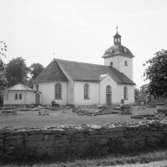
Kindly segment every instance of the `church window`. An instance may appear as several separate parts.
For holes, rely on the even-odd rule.
[[[128,67],[128,63],[126,59],[124,63],[126,67],[127,65]]]
[[[116,38],[114,38],[114,43],[116,43]]]
[[[60,83],[57,83],[55,86],[55,99],[61,99],[62,97],[62,87]]]
[[[15,100],[19,99],[18,98],[17,92],[15,95]]]
[[[15,100],[22,100],[22,94],[17,94],[16,92],[15,96]]]
[[[22,98],[22,94],[19,94],[19,98],[21,101]]]
[[[112,89],[110,85],[107,85],[106,88],[106,103],[107,105],[111,105],[112,97]]]
[[[128,100],[128,90],[126,86],[124,88],[124,100]]]
[[[89,84],[85,84],[84,87],[84,99],[89,99]]]
[[[106,94],[111,94],[111,86],[109,85],[107,85],[106,90]]]

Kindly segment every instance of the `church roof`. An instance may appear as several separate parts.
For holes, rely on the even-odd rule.
[[[133,58],[134,56],[128,48],[122,45],[114,45],[112,46],[108,49],[106,50],[103,56],[103,58],[114,57],[119,55],[130,58]]]
[[[119,84],[135,85],[133,81],[132,81],[126,76],[122,73],[115,69],[115,68],[108,66],[93,64],[78,62],[64,60],[58,59],[54,59],[44,70],[41,74],[37,77],[36,82],[42,82],[57,81],[55,80],[62,81],[67,81],[67,77],[70,77],[72,80],[77,81],[97,82],[101,81],[100,80],[100,75],[104,74],[108,74]],[[59,71],[56,71],[56,69],[59,69]],[[61,68],[62,70],[62,71],[60,70]]]
[[[65,75],[60,68],[56,61],[52,61],[38,76],[34,81],[35,82],[42,82],[57,81],[55,80],[62,81],[68,81],[67,77]]]

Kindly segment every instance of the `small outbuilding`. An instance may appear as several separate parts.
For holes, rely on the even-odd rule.
[[[7,88],[4,92],[4,105],[18,105],[35,104],[40,103],[40,93],[37,91],[26,86],[22,84],[17,84],[9,88]]]

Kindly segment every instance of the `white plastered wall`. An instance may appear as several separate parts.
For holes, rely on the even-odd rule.
[[[120,95],[122,94],[120,89],[119,89],[118,85],[111,77],[107,75],[107,76],[100,81],[100,104],[106,104],[106,86],[109,85],[110,85],[112,90],[111,101],[112,104],[119,104],[121,101],[122,96]]]
[[[99,104],[99,83],[95,82],[97,83],[93,82],[83,82],[75,81],[74,84],[74,104],[77,105],[95,105]],[[87,84],[85,83],[89,84],[89,99],[84,99],[84,84]]]
[[[134,86],[128,85],[120,85],[115,82],[110,76],[107,76],[103,78],[100,83],[100,104],[106,104],[106,86],[109,85],[110,85],[112,89],[111,102],[113,104],[120,104],[122,99],[124,99],[124,86],[126,86],[128,91],[128,99],[124,102],[127,104],[133,104],[135,102],[134,95]]]
[[[35,104],[35,93],[30,91],[5,91],[4,96],[4,104]],[[19,98],[19,94],[22,94],[22,98],[20,100]],[[15,95],[16,93],[18,98],[16,99],[15,100]]]
[[[122,89],[121,94],[122,100],[124,96],[123,92],[124,94],[124,87],[126,86],[127,88],[128,96],[127,94],[128,98],[127,100],[124,100],[124,103],[127,104],[133,104],[135,101],[135,93],[134,89],[135,89],[133,85],[124,85],[120,85],[119,88],[121,91]]]
[[[74,82],[71,80],[69,80],[67,84],[67,104],[74,104]]]
[[[104,61],[104,65],[110,66],[111,61],[113,63],[113,67],[117,69],[119,71],[125,74],[129,79],[133,80],[133,59],[131,58],[120,56],[114,56],[116,57],[105,58]],[[125,66],[125,61],[127,61],[127,66]]]
[[[41,95],[41,104],[51,104],[51,103],[54,99],[58,104],[63,105],[67,104],[67,82],[48,82],[44,83],[39,83],[39,91],[41,92],[40,97]],[[55,84],[57,83],[61,83],[62,87],[62,99],[55,99]]]

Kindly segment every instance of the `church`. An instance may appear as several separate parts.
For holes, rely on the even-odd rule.
[[[134,56],[128,48],[122,45],[121,40],[121,36],[117,31],[114,37],[114,42],[113,46],[106,50],[103,56],[104,61],[104,65],[91,64],[87,63],[58,59],[54,59],[39,75],[34,82],[34,88],[41,93],[36,99],[36,103],[45,105],[49,104],[53,101],[61,105],[73,104],[74,105],[108,105],[125,103],[126,104],[134,104],[134,88],[135,84],[133,81],[133,58]]]

